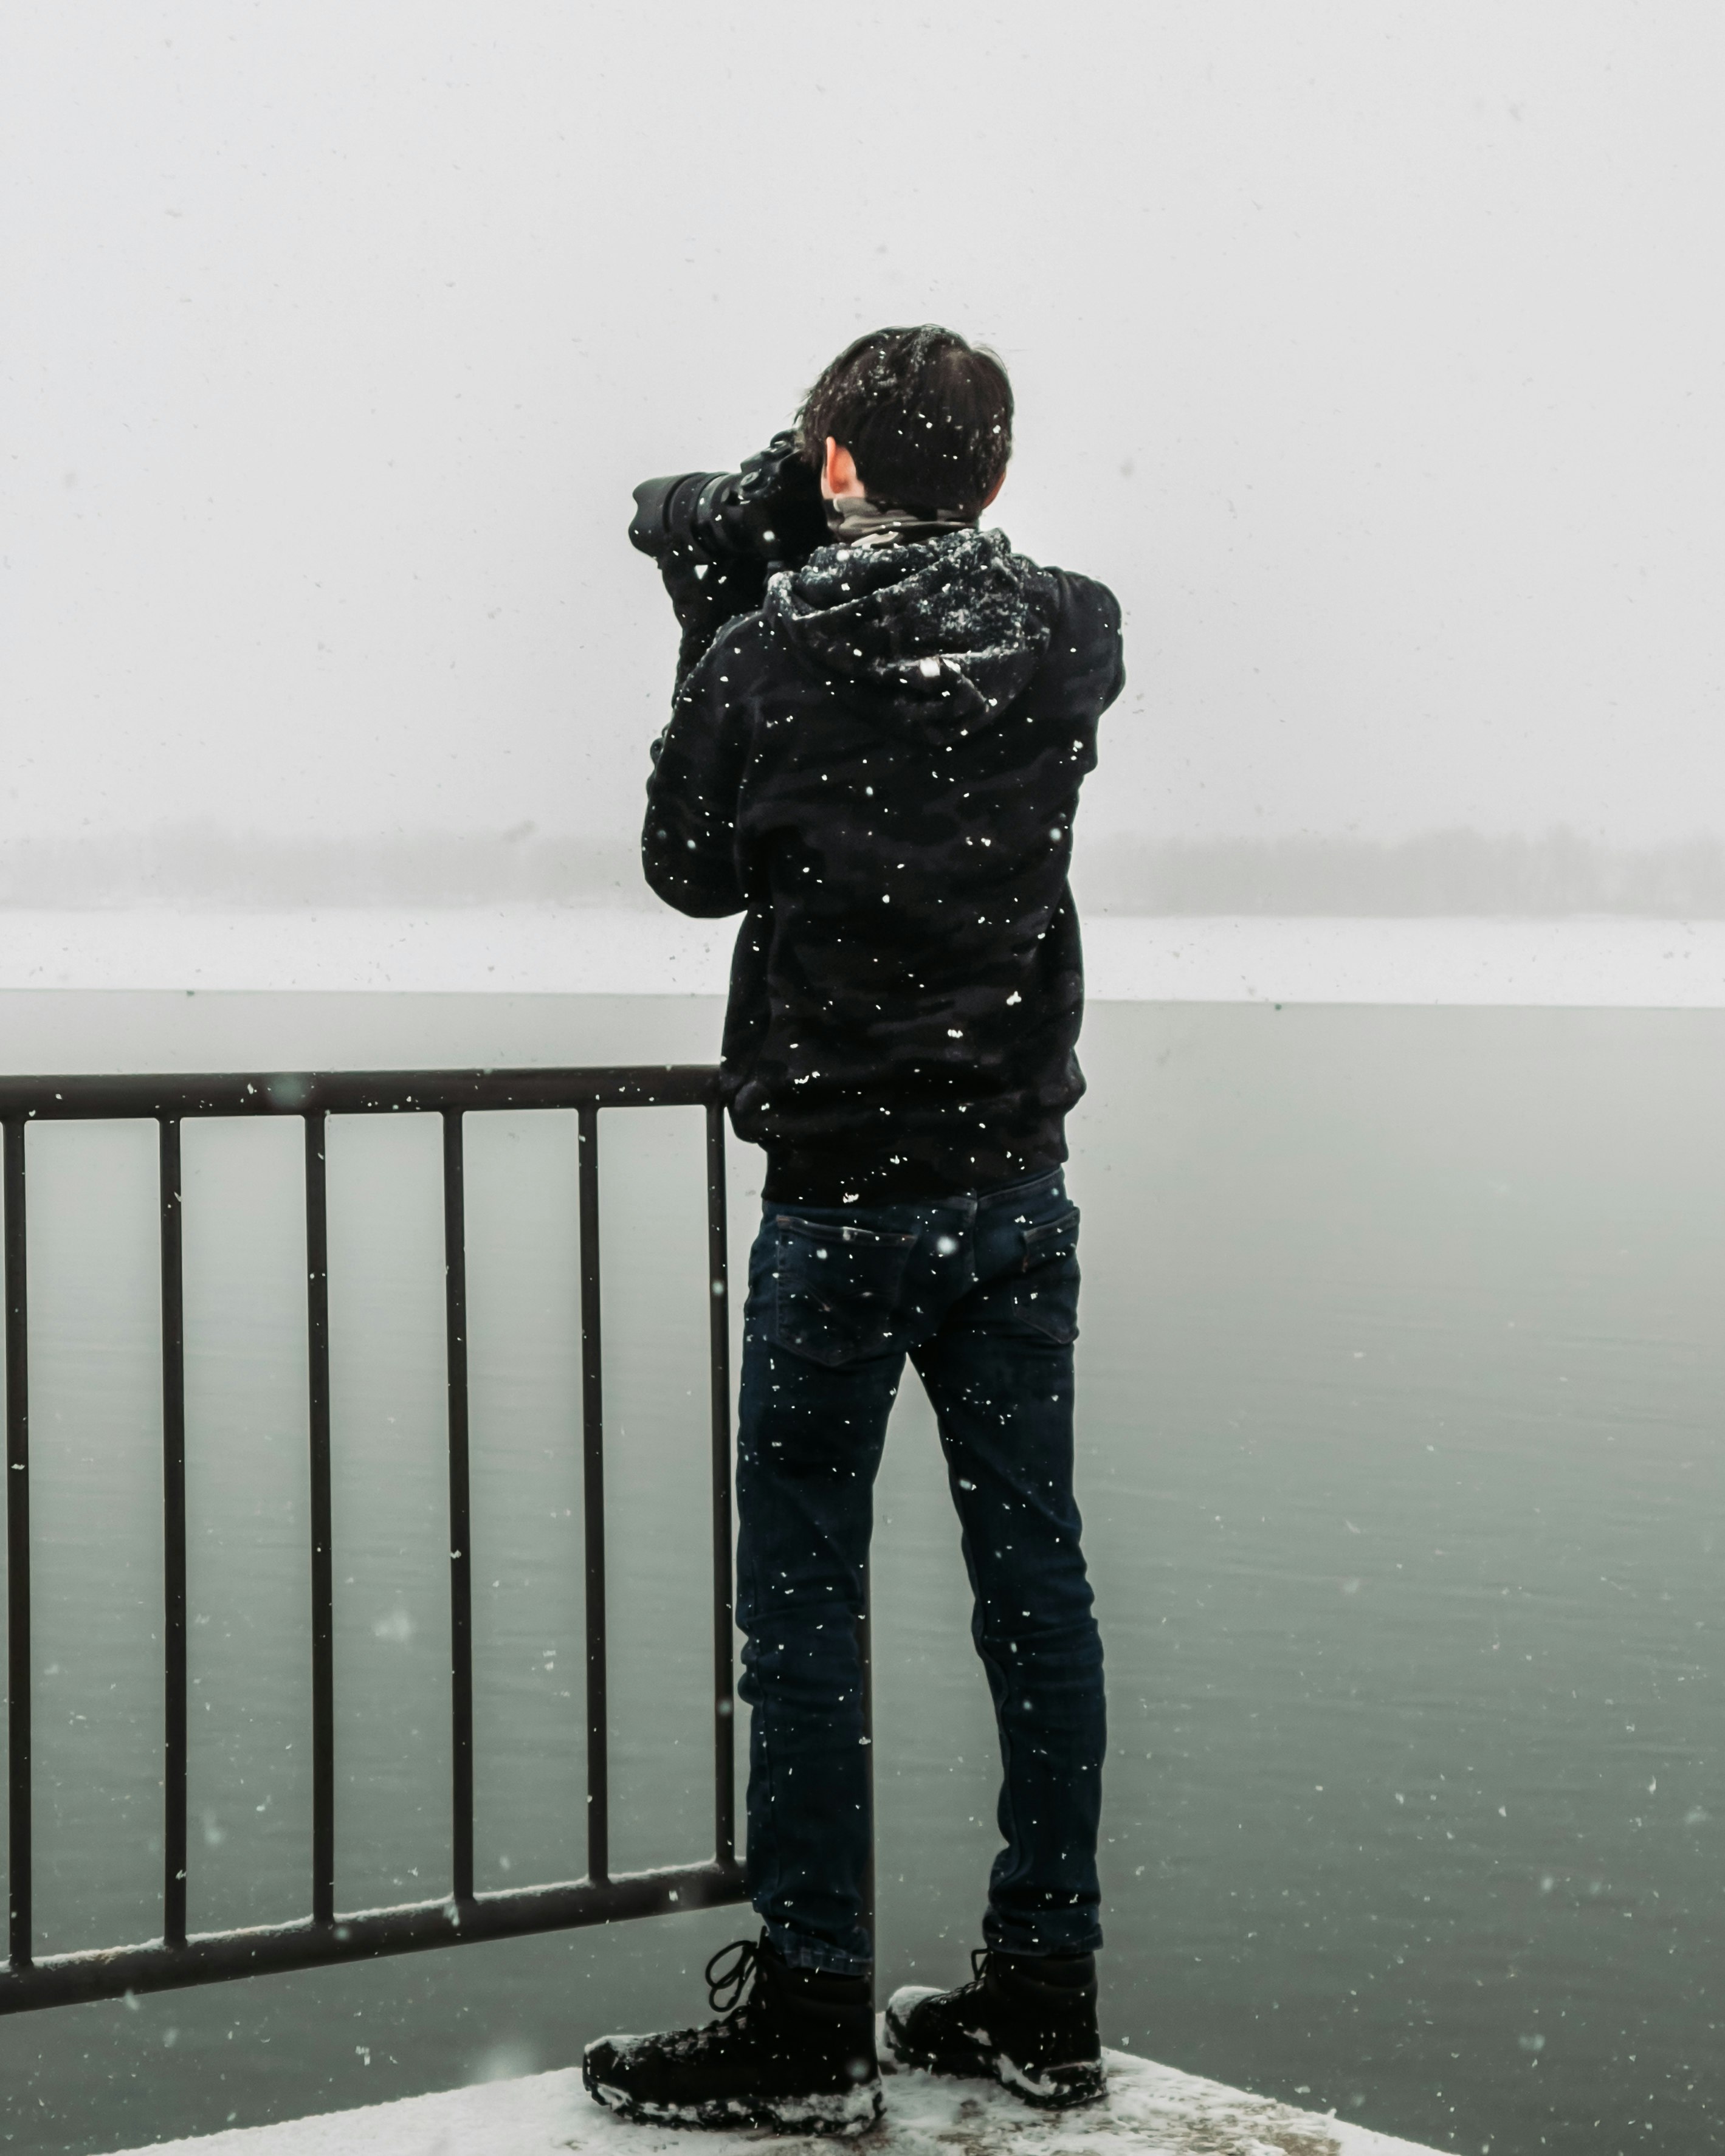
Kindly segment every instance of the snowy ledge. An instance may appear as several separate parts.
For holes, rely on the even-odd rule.
[[[722,997],[736,922],[689,921],[665,909],[518,906],[410,910],[357,907],[287,913],[138,910],[55,913],[0,911],[0,989],[567,993]],[[1676,1008],[1725,1008],[1725,920],[1666,921],[1618,916],[1550,920],[1092,916],[1085,922],[1088,992],[1092,1000]]]
[[[1434,2156],[1415,2144],[1323,2115],[1305,2112],[1117,2052],[1109,2052],[1110,2097],[1097,2108],[1051,2116],[1031,2111],[1000,2090],[909,2071],[887,2078],[886,2122],[857,2144],[747,2133],[691,2133],[622,2124],[587,2099],[576,2068],[270,2126],[151,2145],[151,2156],[538,2156],[572,2148],[580,2156],[740,2156],[766,2146],[793,2156],[827,2156],[851,2145],[874,2156]]]

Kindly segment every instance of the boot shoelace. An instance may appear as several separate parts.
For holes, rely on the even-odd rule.
[[[742,2003],[759,1960],[759,1948],[755,1940],[738,1940],[720,1949],[707,1963],[704,1972],[711,2006],[721,2015],[730,2015]],[[728,1966],[721,1967],[728,1957],[736,1957]]]

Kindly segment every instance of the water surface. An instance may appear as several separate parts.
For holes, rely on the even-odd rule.
[[[1110,1005],[1091,1010],[1071,1184],[1085,1213],[1081,1485],[1109,1657],[1106,2040],[1456,2150],[1703,2149],[1721,2140],[1717,1602],[1725,1018],[1712,1014]],[[159,1424],[151,1132],[116,1123],[31,1132],[39,1926],[44,1950],[148,1936],[159,1928]],[[193,1617],[193,1922],[223,1925],[298,1914],[309,1862],[304,1356],[297,1124],[187,1127],[186,1209]],[[13,2147],[80,2152],[565,2062],[590,2033],[691,2015],[701,1960],[744,1924],[723,1912],[19,2018],[0,2026]],[[341,1902],[351,1907],[439,1892],[447,1871],[446,1549],[437,1132],[425,1122],[337,1118],[331,1144]],[[578,1873],[583,1845],[573,1119],[470,1118],[480,1880],[488,1886]],[[701,1855],[706,1831],[703,1270],[698,1118],[639,1111],[603,1119],[616,1864]],[[961,1974],[994,1842],[993,1738],[930,1418],[912,1381],[897,1413],[880,1491],[877,1584],[881,1948],[887,1981]],[[716,1008],[660,998],[13,998],[13,1067],[213,1067],[619,1060],[709,1052]],[[738,1270],[758,1174],[733,1153]]]

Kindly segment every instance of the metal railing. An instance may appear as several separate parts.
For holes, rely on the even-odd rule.
[[[0,2014],[744,1900],[743,1876],[735,1856],[730,1393],[723,1121],[714,1068],[676,1065],[558,1070],[2,1078],[8,1654],[8,1959],[0,1972]],[[165,1608],[162,1934],[147,1943],[35,1957],[32,1927],[32,1735],[26,1134],[32,1121],[153,1119],[159,1129]],[[290,1922],[188,1934],[187,1515],[181,1129],[187,1116],[298,1116],[304,1122],[311,1516],[312,1857],[309,1916]],[[446,1290],[452,1750],[450,1893],[441,1899],[339,1913],[335,1901],[335,1750],[329,1317],[325,1135],[329,1115],[411,1112],[441,1116]],[[586,1689],[587,1873],[578,1881],[477,1892],[474,1881],[473,1665],[463,1117],[467,1111],[574,1110],[578,1121]],[[604,1497],[598,1134],[599,1111],[620,1106],[701,1106],[706,1114],[711,1499],[714,1857],[706,1863],[613,1876],[609,1869]]]

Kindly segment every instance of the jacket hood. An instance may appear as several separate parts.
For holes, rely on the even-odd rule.
[[[942,741],[991,723],[1024,690],[1048,645],[1055,610],[1053,582],[1033,563],[1013,552],[1004,533],[966,529],[898,544],[823,547],[800,569],[773,577],[764,603],[767,619],[806,662],[849,693],[846,699],[889,719],[896,729]]]

